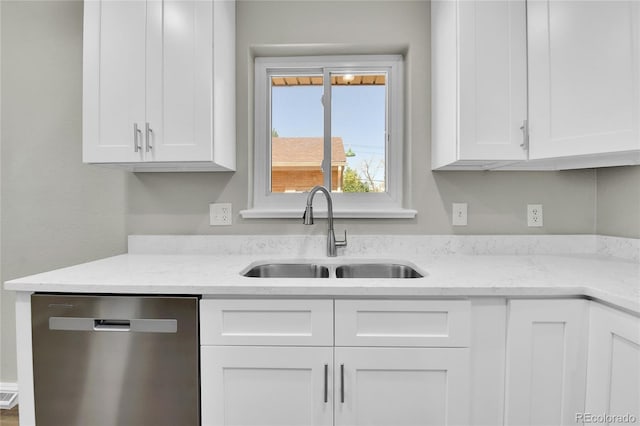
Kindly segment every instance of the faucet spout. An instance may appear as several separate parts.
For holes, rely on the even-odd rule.
[[[317,192],[322,192],[325,196],[327,200],[328,211],[327,214],[328,224],[327,247],[327,256],[332,257],[337,256],[337,247],[343,247],[347,245],[346,229],[345,232],[345,240],[336,240],[335,235],[333,221],[333,210],[332,199],[329,191],[324,187],[319,185],[312,188],[308,196],[305,210],[303,216],[303,223],[306,225],[310,225],[314,223],[312,206],[314,197]]]

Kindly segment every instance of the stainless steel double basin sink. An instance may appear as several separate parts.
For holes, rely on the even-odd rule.
[[[325,264],[313,262],[308,263],[302,262],[285,262],[279,263],[273,262],[271,263],[262,263],[249,266],[245,271],[241,272],[242,276],[260,278],[367,278],[371,279],[380,278],[421,278],[425,276],[414,267],[406,263],[400,262],[362,262],[342,264]]]

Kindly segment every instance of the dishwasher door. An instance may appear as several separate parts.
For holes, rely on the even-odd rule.
[[[198,297],[108,296],[33,294],[32,299],[33,364],[36,424],[40,426],[90,426],[199,425],[199,346]]]

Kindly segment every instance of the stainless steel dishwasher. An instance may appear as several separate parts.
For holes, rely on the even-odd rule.
[[[68,295],[34,294],[32,298],[32,323],[35,412],[37,426],[92,426],[199,425],[199,347],[198,298],[191,296],[180,297]]]

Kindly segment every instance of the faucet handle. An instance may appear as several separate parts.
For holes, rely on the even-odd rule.
[[[345,228],[344,235],[344,240],[336,240],[336,246],[341,247],[346,247],[347,245],[347,231]]]

